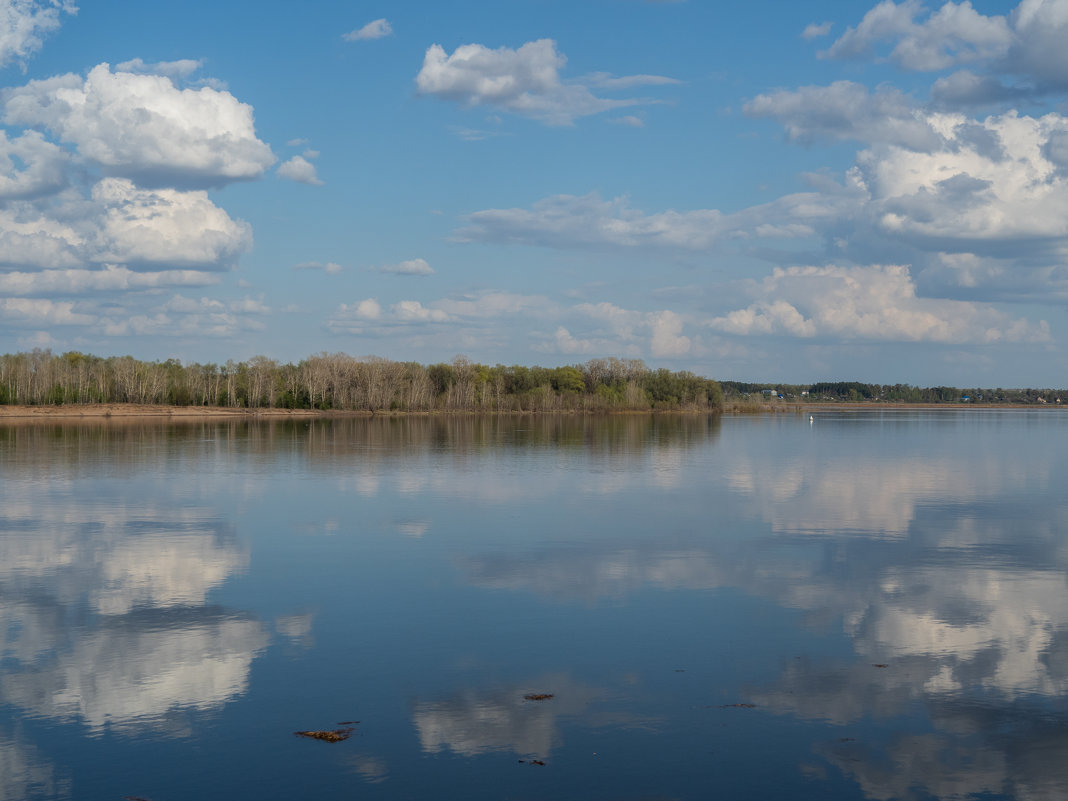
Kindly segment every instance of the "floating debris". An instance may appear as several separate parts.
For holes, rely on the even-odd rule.
[[[347,740],[355,729],[351,727],[334,730],[318,730],[296,731],[294,735],[333,743]]]
[[[885,664],[877,663],[872,665],[873,667],[878,668],[887,668],[889,664]]]
[[[527,694],[523,696],[525,700],[535,701],[539,701],[551,699],[554,697],[554,694],[537,693],[535,694]]]
[[[536,759],[529,760],[519,759],[517,763],[525,763],[533,765],[543,766],[546,764],[544,761]]]
[[[350,726],[361,723],[359,722],[361,721],[342,721],[337,724],[337,725],[344,726]]]
[[[715,708],[725,709],[726,708],[742,708],[749,709],[756,708],[756,704],[744,703],[735,703],[733,704],[729,704],[719,705]]]
[[[144,797],[127,795],[128,796],[124,796],[124,801],[152,801]]]

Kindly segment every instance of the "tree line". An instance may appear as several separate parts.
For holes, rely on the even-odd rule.
[[[727,401],[762,399],[769,396],[792,402],[860,402],[922,403],[1047,404],[1068,403],[1068,391],[1055,389],[1015,388],[962,388],[946,386],[920,387],[903,384],[870,384],[858,382],[821,382],[810,384],[781,384],[720,381],[721,386]]]
[[[57,355],[44,348],[0,356],[0,404],[41,405],[108,403],[126,403],[243,408],[272,408],[359,411],[464,411],[519,412],[657,410],[717,411],[723,407],[720,383],[691,373],[648,368],[640,359],[605,358],[556,368],[478,364],[461,355],[446,363],[423,365],[413,362],[398,362],[373,356],[355,357],[342,353],[319,353],[292,365],[260,356],[245,361],[220,364],[183,363],[179,360],[141,361],[130,356],[102,357],[72,351]]]

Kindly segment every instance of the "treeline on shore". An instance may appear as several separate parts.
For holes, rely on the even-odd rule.
[[[919,387],[903,384],[886,385],[855,382],[823,382],[811,384],[779,384],[720,381],[726,402],[769,400],[779,400],[792,403],[817,402],[868,402],[952,404],[967,403],[1000,404],[1054,404],[1068,402],[1068,391],[1055,389],[960,388],[947,386]]]
[[[183,363],[174,359],[150,362],[127,357],[100,357],[73,351],[61,354],[36,348],[32,352],[0,355],[0,404],[37,405],[126,403],[243,408],[274,408],[352,411],[461,411],[516,412],[665,410],[718,411],[723,407],[719,382],[690,373],[648,368],[641,360],[609,358],[556,368],[477,364],[460,355],[449,362],[429,365],[378,358],[321,353],[294,364],[281,363],[260,355],[247,361],[221,364]]]

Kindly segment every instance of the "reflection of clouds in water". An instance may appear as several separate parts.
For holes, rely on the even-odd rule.
[[[390,776],[386,762],[380,758],[368,755],[358,755],[349,759],[349,763],[355,772],[361,776],[367,783],[376,784],[386,781]]]
[[[857,782],[866,798],[884,801],[933,797],[939,799],[968,799],[980,794],[1000,795],[1004,791],[1007,775],[1006,756],[995,750],[950,741],[935,734],[900,736],[883,752],[859,742],[836,743],[818,748],[817,753]],[[1035,795],[1027,794],[1012,797],[1034,799]]]
[[[208,533],[181,532],[173,535],[149,534],[126,538],[101,555],[100,574],[102,586],[92,594],[94,606],[103,614],[124,614],[139,605],[155,606],[196,605],[204,602],[210,589],[222,584],[230,574],[248,565],[248,551],[221,547],[218,538]]]
[[[54,661],[0,677],[0,693],[5,701],[37,715],[62,718],[79,717],[95,730],[107,724],[120,727],[157,723],[168,711],[180,707],[207,710],[221,705],[246,690],[250,664],[257,652],[266,647],[269,638],[259,622],[198,611],[176,610],[172,620],[170,613],[137,615],[114,620],[101,629],[80,635],[71,648],[57,655]]]
[[[46,492],[42,497],[6,504],[0,516],[0,583],[8,588],[44,584],[47,593],[67,603],[85,595],[94,609],[103,614],[124,614],[140,604],[158,607],[203,604],[210,590],[222,584],[228,576],[248,566],[249,552],[218,519],[200,509],[127,508],[112,502],[105,509],[99,504],[76,504],[53,502]]]
[[[212,591],[249,564],[249,553],[228,525],[206,510],[193,507],[164,508],[147,502],[128,506],[113,498],[56,498],[52,482],[28,484],[18,500],[5,499],[0,518],[0,656],[10,661],[0,679],[2,699],[40,717],[81,718],[91,727],[145,725],[162,726],[168,713],[181,708],[203,710],[217,707],[245,690],[251,661],[268,643],[267,632],[259,622],[200,609]]]
[[[1056,632],[1068,629],[1068,594],[1063,573],[1033,571],[1021,573],[990,569],[971,570],[946,567],[902,572],[880,604],[870,609],[851,633],[859,653],[891,652],[907,655],[923,654],[936,658],[941,666],[938,675],[930,680],[930,691],[951,692],[979,684],[1009,695],[1028,691],[1056,695],[1068,691],[1068,676],[1061,671],[1051,672],[1043,656],[1048,653]],[[996,662],[978,677],[972,669],[982,656],[993,650],[998,654]],[[958,672],[968,675],[964,683]]]
[[[732,491],[751,497],[762,518],[772,524],[774,531],[828,534],[858,532],[881,537],[906,535],[919,505],[927,503],[963,503],[1025,488],[1033,483],[1043,484],[1049,480],[1050,464],[1021,463],[1009,470],[991,454],[982,462],[961,458],[904,458],[876,460],[845,454],[833,464],[822,464],[817,468],[805,463],[802,453],[789,462],[789,454],[777,461],[755,464],[751,458],[740,456],[726,480]]]
[[[405,536],[415,538],[419,538],[426,534],[429,530],[431,524],[429,520],[402,520],[395,524],[397,532]]]
[[[341,528],[340,522],[335,519],[328,519],[321,521],[303,521],[292,523],[292,530],[296,533],[302,536],[332,536],[338,533]]]
[[[30,801],[34,799],[63,799],[71,797],[69,780],[62,778],[57,779],[55,767],[38,753],[38,749],[17,737],[0,736],[0,801]]]
[[[566,677],[541,678],[524,686],[488,692],[467,691],[445,701],[416,704],[413,716],[422,749],[430,754],[447,750],[468,757],[491,751],[511,751],[515,754],[546,759],[559,739],[557,725],[558,717],[582,714],[602,692],[579,684]],[[553,692],[555,697],[542,701],[525,701],[524,695],[531,692]]]
[[[304,613],[278,617],[275,621],[275,630],[280,634],[295,642],[310,645],[315,613]]]
[[[858,783],[866,798],[882,800],[934,798],[963,799],[985,795],[1031,801],[1062,801],[1068,794],[1068,742],[1063,715],[1053,715],[1043,710],[1000,710],[987,706],[958,704],[951,710],[934,710],[941,733],[896,736],[887,743],[852,740],[816,745],[816,753]]]
[[[594,601],[601,598],[622,598],[648,584],[667,589],[708,589],[733,583],[733,578],[712,555],[695,550],[661,552],[635,549],[607,551],[578,550],[567,548],[549,548],[526,554],[494,554],[461,559],[470,584],[485,588],[530,591],[550,599]]]

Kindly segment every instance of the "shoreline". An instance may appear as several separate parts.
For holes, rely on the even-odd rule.
[[[219,419],[321,419],[354,417],[463,416],[577,415],[590,414],[714,414],[718,412],[679,410],[627,410],[603,412],[561,411],[512,411],[499,413],[490,411],[380,411],[259,408],[253,409],[239,408],[106,403],[81,405],[73,404],[46,406],[0,405],[0,424],[6,421],[55,421],[74,420],[97,421],[143,419],[179,420],[184,421]],[[1068,407],[1056,404],[994,404],[972,403],[967,404],[844,402],[789,404],[737,404],[729,402],[720,414],[728,416],[771,414],[802,414],[806,411],[903,411],[914,410],[937,411],[1016,409],[1059,409]]]

